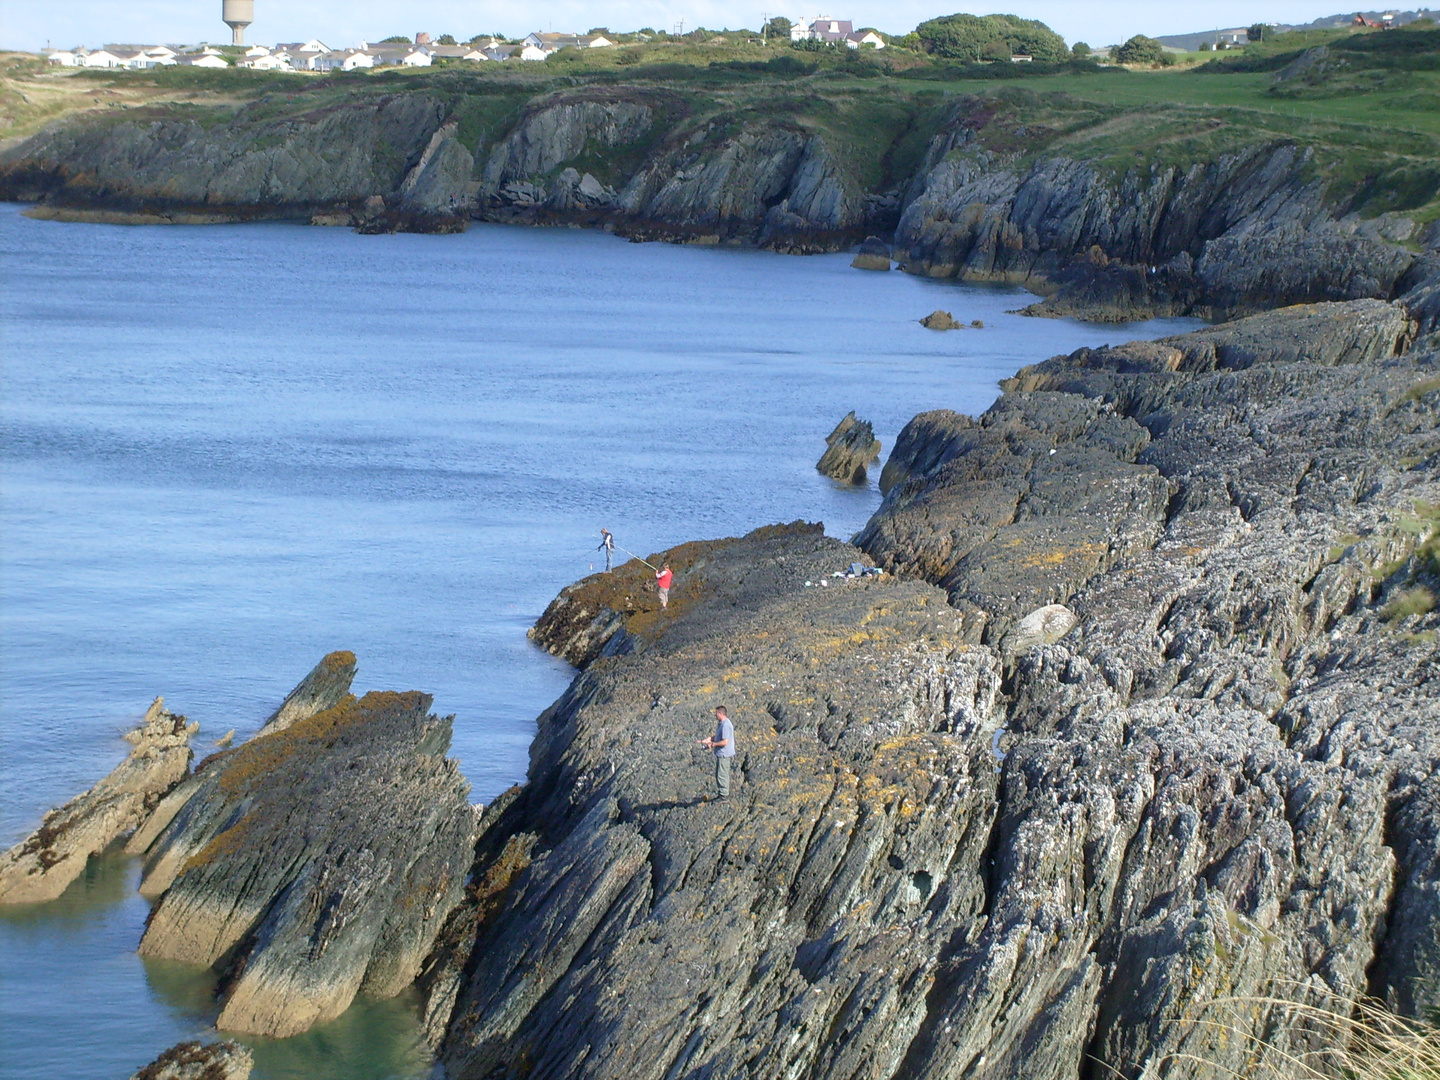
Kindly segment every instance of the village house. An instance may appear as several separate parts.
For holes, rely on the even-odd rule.
[[[809,21],[802,17],[793,24],[790,34],[792,41],[820,41],[830,44],[842,44],[853,49],[865,45],[882,50],[885,46],[883,38],[873,29],[856,32],[851,20],[841,20],[826,16],[818,16]]]
[[[542,50],[547,55],[566,47],[583,48],[596,48],[613,46],[615,43],[602,34],[582,35],[533,32],[523,40],[523,44]]]
[[[428,46],[433,59],[450,60],[458,60],[472,62],[491,62],[492,58],[486,52],[483,46],[471,44],[450,46],[438,45]]]
[[[267,50],[253,56],[248,54],[237,63],[238,67],[264,71],[277,70],[295,70],[292,65],[291,60],[287,55],[271,53]]]
[[[85,59],[88,51],[82,47],[78,46],[72,49],[49,49],[43,50],[41,55],[48,63],[68,67],[85,66]]]
[[[173,63],[183,66],[222,69],[231,66],[220,53],[206,53],[181,56],[176,58]]]

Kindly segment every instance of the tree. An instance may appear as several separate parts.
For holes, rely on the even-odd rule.
[[[1078,58],[1083,58],[1087,57],[1091,54],[1092,50],[1088,43],[1081,41],[1077,41],[1071,48],[1072,55]]]
[[[1209,42],[1202,42],[1198,45],[1198,51],[1204,52],[1207,51],[1213,51],[1214,46]]]
[[[452,46],[457,44],[456,39],[451,35],[447,33],[440,35],[436,42],[437,44],[442,45]]]
[[[955,14],[925,21],[916,28],[921,47],[926,52],[938,57],[973,62],[980,60],[985,46],[1000,41],[1010,52],[1028,54],[1038,62],[1060,62],[1070,54],[1063,40],[1043,23],[1010,15],[977,16],[966,14]]]
[[[1135,35],[1115,51],[1115,59],[1124,64],[1161,63],[1166,54],[1160,42],[1145,35]]]
[[[1257,23],[1249,27],[1246,32],[1247,39],[1252,42],[1258,42],[1263,41],[1273,36],[1273,28],[1263,23]]]
[[[985,44],[981,49],[980,55],[981,59],[991,61],[1003,61],[1007,62],[1011,60],[1012,54],[1010,47],[1004,38],[1000,38]]]
[[[411,44],[411,39],[406,36],[395,35],[384,38],[381,42],[383,44]]]
[[[771,38],[789,39],[793,25],[787,17],[777,16],[770,19],[765,25],[762,32],[764,37]]]

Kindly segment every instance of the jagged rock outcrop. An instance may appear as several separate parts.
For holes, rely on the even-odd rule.
[[[533,636],[587,666],[540,722],[528,784],[488,818],[476,874],[493,886],[467,910],[476,943],[455,1004],[441,1056],[452,1078],[528,1073],[540,1077],[803,1076],[817,1078],[1194,1077],[1273,1066],[1281,1076],[1329,1035],[1276,997],[1340,1008],[1370,990],[1412,1015],[1435,1007],[1440,978],[1440,802],[1440,699],[1436,695],[1440,523],[1439,356],[1427,347],[1405,352],[1414,324],[1399,307],[1366,302],[1289,310],[1161,342],[1082,351],[1024,370],[982,419],[930,413],[913,421],[887,464],[886,501],[858,542],[896,577],[831,579],[860,552],[797,526],[691,548],[688,600],[663,613],[648,595],[587,578],[549,608]],[[710,802],[706,756],[695,745],[719,703],[735,717],[739,781],[730,801]]]
[[[0,904],[33,903],[56,899],[84,870],[87,860],[142,824],[165,795],[185,778],[193,755],[188,742],[199,726],[164,710],[163,699],[156,698],[139,726],[124,737],[133,745],[125,760],[89,791],[47,814],[38,830],[0,858]]]
[[[868,467],[880,457],[881,444],[874,436],[872,425],[868,421],[858,420],[853,410],[846,414],[826,438],[827,448],[817,463],[817,470],[831,478],[854,484],[865,484],[868,478]]]
[[[852,268],[877,271],[888,271],[892,269],[891,248],[880,237],[869,236],[860,246],[851,264]]]
[[[930,276],[1023,284],[1048,298],[1028,311],[1120,322],[1158,314],[1242,314],[1297,302],[1394,297],[1415,255],[1352,218],[1342,220],[1313,169],[1313,150],[1286,143],[1258,145],[1185,167],[1138,165],[1117,176],[1098,165],[1053,153],[1018,167],[1011,158],[969,145],[995,109],[982,98],[961,102],[934,139],[896,231],[895,256],[905,270]]]
[[[944,331],[963,328],[963,324],[957,321],[950,312],[938,309],[919,320],[920,324],[928,329]]]
[[[344,695],[355,668],[349,653],[328,656],[289,697],[267,728],[248,742],[204,760],[147,844],[141,893],[158,898],[140,945],[141,955],[215,967],[221,974],[222,1009],[217,1024],[222,1029],[284,1037],[336,1016],[360,993],[391,997],[412,983],[451,909],[460,901],[473,853],[474,813],[466,799],[469,788],[454,761],[446,758],[453,718],[429,716],[430,697],[417,692]]]
[[[165,1051],[151,1063],[132,1075],[131,1080],[248,1080],[253,1068],[253,1053],[241,1044],[229,1040],[221,1042],[204,1044],[195,1041],[183,1042]]]
[[[347,650],[328,653],[305,677],[267,720],[258,733],[262,735],[284,730],[299,720],[306,719],[341,703],[350,691],[357,668],[355,655]]]

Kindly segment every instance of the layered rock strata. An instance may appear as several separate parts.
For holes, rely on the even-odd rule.
[[[132,1075],[131,1080],[248,1080],[253,1068],[253,1054],[249,1049],[233,1041],[203,1044],[195,1041],[179,1043],[161,1054],[151,1063]]]
[[[430,697],[420,693],[371,692],[301,716],[201,763],[183,802],[146,848],[142,894],[158,897],[139,948],[142,955],[214,967],[222,973],[219,1028],[275,1036],[293,1035],[344,1011],[358,993],[391,997],[412,983],[449,912],[459,902],[473,855],[474,813],[467,800],[469,786],[447,753],[453,718],[429,715]],[[340,675],[346,687],[353,670],[352,657]],[[315,678],[314,673],[286,702],[293,702]]]
[[[199,726],[164,710],[163,699],[156,698],[139,726],[124,737],[133,745],[125,760],[91,790],[46,815],[38,831],[0,857],[0,904],[35,903],[56,899],[84,870],[90,855],[99,853],[143,823],[164,796],[186,776],[193,755],[188,742]]]
[[[820,1078],[1203,1076],[1272,1066],[1284,1076],[1329,1037],[1287,1000],[1341,1009],[1366,991],[1415,1016],[1439,1005],[1440,707],[1435,691],[1440,483],[1436,351],[1409,347],[1414,325],[1401,308],[1363,303],[1299,308],[1166,341],[1079,352],[1021,372],[985,417],[919,416],[887,463],[886,501],[858,543],[897,576],[830,579],[862,552],[800,525],[689,549],[691,596],[667,612],[631,585],[588,579],[562,594],[536,627],[535,638],[585,667],[540,723],[528,784],[487,817],[476,878],[489,884],[465,916],[476,943],[469,964],[442,964],[455,1002],[441,1056],[451,1077],[806,1076]],[[696,745],[718,703],[735,717],[739,783],[729,801],[709,802],[709,760]]]
[[[857,419],[853,409],[837,425],[826,439],[827,448],[817,463],[816,469],[826,476],[852,484],[863,484],[868,481],[868,467],[880,457],[881,444],[874,436],[871,422]]]

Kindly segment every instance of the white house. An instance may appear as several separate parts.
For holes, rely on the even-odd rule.
[[[262,45],[256,44],[247,49],[243,56],[247,59],[251,59],[271,54],[271,48]]]
[[[461,45],[451,46],[436,45],[428,47],[433,58],[440,59],[453,59],[474,62],[490,62],[491,59],[480,45]]]
[[[283,55],[272,54],[267,51],[257,56],[242,58],[236,66],[257,70],[293,70],[290,60]]]
[[[104,68],[127,67],[126,61],[119,56],[106,49],[99,49],[85,54],[84,65],[91,68]]]
[[[286,43],[276,44],[275,51],[287,51],[293,56],[297,54],[306,55],[315,55],[330,52],[330,48],[316,38],[305,42]]]
[[[349,49],[347,50],[331,50],[313,59],[314,70],[326,72],[336,70],[349,71],[374,68],[376,59],[368,52],[362,49]]]
[[[816,40],[834,44],[844,41],[854,32],[852,20],[840,20],[827,16],[817,16],[808,23],[803,17],[793,24],[791,31],[791,41]]]
[[[601,34],[584,35],[533,32],[523,40],[525,45],[543,50],[547,54],[569,47],[584,48],[596,48],[613,46],[615,43]]]
[[[47,49],[42,54],[48,63],[68,67],[85,66],[85,51],[78,47],[70,50],[56,49]]]
[[[433,61],[431,54],[426,47],[415,46],[403,54],[398,61],[399,65],[411,67],[430,66]]]
[[[847,47],[854,49],[864,46],[870,46],[877,50],[886,48],[885,40],[874,30],[864,30],[862,31],[849,33],[845,39]]]
[[[172,62],[180,65],[204,68],[224,69],[231,65],[220,55],[212,53],[204,53],[199,55],[181,56]]]

